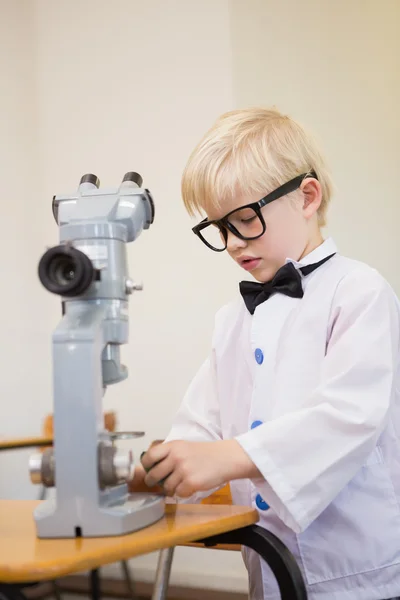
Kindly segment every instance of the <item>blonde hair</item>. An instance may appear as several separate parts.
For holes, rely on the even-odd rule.
[[[326,224],[326,213],[332,193],[332,182],[324,160],[313,137],[296,121],[274,109],[258,107],[228,112],[222,115],[205,135],[193,151],[184,170],[182,180],[182,195],[184,203],[190,215],[212,206],[218,206],[220,201],[238,194],[259,194],[260,198],[298,175],[314,170],[322,188],[322,200],[318,213],[318,222],[321,227]]]

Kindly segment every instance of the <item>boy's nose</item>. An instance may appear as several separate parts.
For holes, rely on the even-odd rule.
[[[228,237],[227,238],[227,248],[228,252],[234,252],[239,249],[242,249],[246,247],[248,242],[245,240],[241,239],[228,230],[227,233]]]

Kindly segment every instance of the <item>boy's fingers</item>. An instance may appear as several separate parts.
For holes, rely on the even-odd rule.
[[[178,472],[174,472],[169,476],[165,479],[163,486],[164,492],[167,496],[173,497],[177,488],[181,483],[182,481],[182,477]]]
[[[171,474],[173,470],[173,466],[167,456],[167,458],[158,463],[152,468],[148,472],[145,478],[145,482],[149,487],[158,484],[163,484],[164,480]]]
[[[181,498],[187,498],[191,496],[194,492],[196,490],[193,490],[183,479],[177,486],[175,490],[175,495],[176,495]]]
[[[148,471],[158,462],[166,458],[169,452],[169,448],[167,444],[159,444],[152,447],[146,452],[141,454],[141,462],[144,468]]]

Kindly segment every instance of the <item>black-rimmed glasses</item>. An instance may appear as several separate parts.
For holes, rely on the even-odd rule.
[[[239,238],[245,240],[253,240],[262,236],[266,230],[266,224],[260,209],[266,205],[294,191],[299,188],[303,180],[307,177],[318,178],[313,170],[309,172],[298,176],[279,187],[257,202],[251,203],[233,210],[221,218],[216,220],[211,220],[205,219],[195,226],[192,230],[201,240],[205,244],[211,249],[218,252],[224,251],[227,247],[228,231],[229,231]]]

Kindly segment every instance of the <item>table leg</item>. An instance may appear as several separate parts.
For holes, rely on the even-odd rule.
[[[99,569],[94,569],[90,572],[91,594],[91,600],[100,600],[100,582]]]
[[[291,553],[285,545],[272,533],[256,525],[252,525],[197,541],[209,547],[219,544],[240,544],[255,550],[268,564],[277,580],[282,600],[307,600],[307,594],[302,574],[296,561]]]
[[[53,588],[55,600],[62,600],[62,598],[59,586],[56,580],[51,583],[53,584]]]
[[[138,598],[135,592],[134,585],[130,573],[129,566],[127,561],[121,561],[121,564],[123,572],[129,595],[131,600],[138,600]]]
[[[164,549],[159,552],[159,556],[154,587],[153,589],[152,600],[164,600],[167,598],[167,594],[174,551],[174,547]]]

